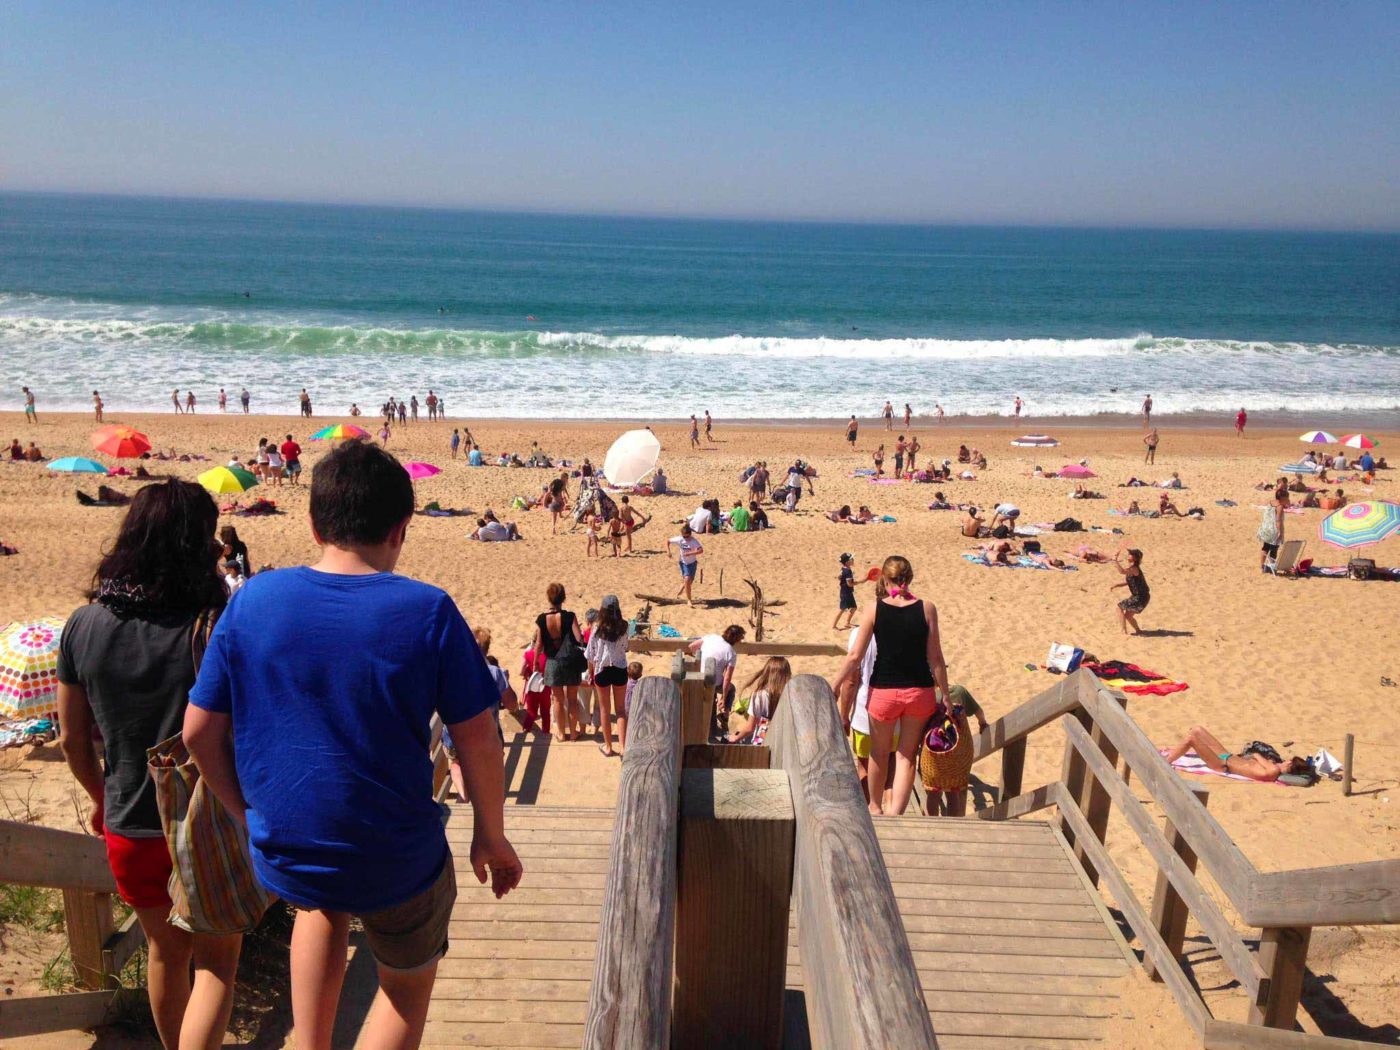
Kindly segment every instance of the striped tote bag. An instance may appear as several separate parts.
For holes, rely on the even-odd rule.
[[[192,933],[227,934],[248,932],[255,928],[274,897],[259,884],[253,872],[246,829],[231,815],[204,782],[179,733],[148,750],[148,768],[155,785],[162,826],[173,865],[168,890],[173,902],[169,922]]]

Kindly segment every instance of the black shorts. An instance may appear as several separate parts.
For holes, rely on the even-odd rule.
[[[1119,602],[1119,608],[1125,612],[1136,615],[1144,611],[1148,605],[1150,599],[1141,599],[1134,597],[1129,597]]]
[[[627,683],[627,673],[624,667],[609,666],[598,670],[593,680],[595,686],[607,688],[623,686]]]
[[[848,433],[847,438],[848,442],[852,445],[856,444],[857,437],[856,433]]]
[[[843,611],[846,610],[854,610],[858,608],[857,602],[854,593],[849,591],[844,590],[840,593],[839,602],[839,609]]]
[[[1270,557],[1277,557],[1279,547],[1279,543],[1271,543],[1265,542],[1260,546],[1263,552]]]

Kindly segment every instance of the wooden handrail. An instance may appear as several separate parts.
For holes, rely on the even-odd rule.
[[[665,1050],[670,1043],[673,949],[675,931],[679,787],[680,690],[672,680],[650,676],[639,683],[633,698],[627,748],[623,762],[583,1045],[586,1050]]]
[[[116,893],[116,886],[107,859],[102,839],[94,836],[0,819],[0,882],[99,893]]]
[[[1204,1050],[1375,1050],[1379,1044],[1375,1042],[1281,1030],[1212,1019],[1206,1022],[1203,1039]]]
[[[1248,926],[1267,927],[1400,923],[1400,861],[1391,860],[1271,873],[1260,873],[1211,813],[1197,802],[1191,790],[1165,761],[1134,720],[1118,707],[1106,690],[1098,689],[1084,706],[1202,862]]]
[[[974,762],[983,759],[1013,743],[1019,742],[1035,731],[1057,720],[1062,716],[1082,706],[1086,687],[1092,688],[1096,680],[1088,670],[1080,670],[1058,680],[1056,684],[1015,708],[1006,715],[989,724],[987,728],[974,738]]]
[[[1107,791],[1132,829],[1181,897],[1232,973],[1255,1002],[1262,1002],[1267,995],[1268,979],[1254,954],[1248,950],[1222,911],[1202,889],[1193,872],[1171,846],[1165,835],[1092,739],[1076,718],[1064,716],[1062,725],[1071,744],[1083,757],[1090,770]]]
[[[797,827],[794,876],[797,924],[805,982],[808,1020],[815,1050],[928,1050],[937,1044],[920,981],[874,826],[853,770],[835,701],[827,682],[813,675],[798,675],[789,683],[766,737],[774,766],[788,773]]]

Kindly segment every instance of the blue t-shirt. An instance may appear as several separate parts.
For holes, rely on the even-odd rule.
[[[190,702],[203,709],[231,715],[237,771],[248,806],[248,828],[256,874],[268,889],[296,905],[355,913],[371,912],[403,902],[430,887],[450,857],[438,806],[432,796],[429,725],[434,710],[450,725],[469,719],[498,703],[499,689],[468,627],[449,596],[436,587],[393,574],[337,575],[302,567],[257,574],[231,601],[212,635]]]
[[[483,461],[482,454],[478,448],[473,448],[469,454],[469,466],[483,466]]]

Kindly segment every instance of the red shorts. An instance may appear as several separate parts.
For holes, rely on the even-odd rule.
[[[939,704],[935,687],[907,687],[903,688],[872,688],[869,693],[867,709],[871,718],[881,722],[896,722],[905,717],[931,718]]]
[[[168,892],[168,883],[173,866],[164,836],[129,838],[106,829],[104,837],[109,865],[114,876],[121,899],[134,908],[171,907],[172,901]]]

